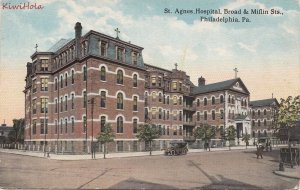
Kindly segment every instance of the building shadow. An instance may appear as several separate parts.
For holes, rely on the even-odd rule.
[[[179,189],[173,186],[170,186],[162,184],[148,182],[146,181],[138,180],[134,178],[129,178],[127,179],[122,181],[118,183],[113,185],[114,186],[109,187],[109,189]]]
[[[210,184],[203,186],[199,187],[195,187],[195,189],[202,189],[217,190],[222,189],[239,190],[243,189],[244,190],[252,190],[263,189],[263,188],[253,185],[249,184],[236,180],[224,177],[223,175],[218,175],[214,176],[210,175],[206,172],[200,167],[200,164],[196,164],[196,163],[190,160],[188,164],[193,166],[203,173],[211,182]]]

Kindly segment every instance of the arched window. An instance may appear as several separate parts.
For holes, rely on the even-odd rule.
[[[162,110],[163,109],[159,108],[159,119],[162,119]]]
[[[232,104],[236,103],[234,101],[234,97],[232,97]]]
[[[204,106],[208,105],[207,104],[207,98],[204,98]]]
[[[256,126],[255,125],[255,120],[252,120],[252,127]]]
[[[152,101],[155,102],[156,100],[156,92],[152,92]]]
[[[144,102],[145,106],[148,106],[148,93],[147,92],[145,93]]]
[[[167,103],[169,106],[169,96],[167,96]]]
[[[59,89],[58,88],[58,81],[59,80],[55,79],[55,90]]]
[[[136,134],[137,132],[137,119],[134,119],[133,122],[133,133]]]
[[[212,97],[212,105],[216,104],[215,103],[215,97]]]
[[[260,126],[260,120],[258,120],[258,126]]]
[[[215,111],[212,111],[212,120],[215,120]]]
[[[230,103],[231,97],[231,95],[229,95],[228,98],[228,103]]]
[[[68,79],[68,75],[69,74],[65,73],[65,86],[69,85],[68,84],[68,80],[66,79]]]
[[[265,118],[264,121],[264,126],[267,126],[267,122]]]
[[[182,97],[179,97],[179,105],[183,104],[182,103]]]
[[[255,111],[253,109],[252,113],[252,117],[256,116],[255,115]]]
[[[123,94],[122,93],[118,93],[117,98],[117,109],[123,109]]]
[[[85,90],[83,93],[83,98],[84,96],[83,101],[83,107],[86,108],[87,104],[87,95]]]
[[[100,107],[101,107],[105,108],[106,106],[106,92],[105,91],[101,91],[100,102]]]
[[[162,102],[162,95],[163,94],[159,93],[159,102]]]
[[[72,70],[71,73],[71,83],[74,84],[74,70]]]
[[[220,97],[220,103],[223,103],[224,101],[224,96],[222,94]]]
[[[177,105],[177,96],[173,96],[173,105]]]
[[[105,131],[105,126],[106,120],[105,116],[101,116],[101,122],[100,127],[100,131],[103,132]]]
[[[204,114],[204,120],[207,120],[207,111],[205,111]]]
[[[133,111],[137,111],[137,96],[134,96],[133,101]]]
[[[138,83],[137,79],[137,75],[135,73],[133,76],[133,87],[137,87],[137,81]]]
[[[62,89],[63,87],[63,76],[61,74],[60,79],[60,83],[61,81],[60,85]]]
[[[200,112],[197,112],[197,121],[200,121]]]
[[[117,119],[117,133],[123,133],[123,119],[120,115]]]
[[[85,66],[83,68],[83,81],[86,81],[87,79],[87,70]]]
[[[170,132],[169,127],[169,126],[167,126],[167,135],[169,135],[169,130]]]
[[[123,84],[123,71],[122,70],[118,70],[117,73],[117,84]]]
[[[106,69],[103,65],[101,68],[100,75],[100,80],[105,81],[106,81]]]
[[[264,111],[264,115],[267,115],[267,112],[265,108]]]
[[[260,110],[258,110],[258,116],[260,116]]]
[[[267,137],[267,132],[268,131],[264,130],[264,136]]]
[[[197,99],[197,105],[199,108],[200,104],[200,99]]]

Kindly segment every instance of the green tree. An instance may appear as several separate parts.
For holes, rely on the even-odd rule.
[[[147,124],[141,125],[138,128],[137,135],[137,139],[138,137],[139,141],[144,141],[145,143],[149,143],[150,153],[150,157],[152,154],[152,144],[153,140],[159,138],[161,134],[161,132],[159,128],[153,124],[145,123]]]
[[[198,139],[200,139],[205,142],[205,146],[209,145],[208,146],[210,152],[210,143],[211,139],[215,136],[216,132],[216,131],[215,127],[213,127],[207,124],[204,124],[199,127],[195,128],[194,133],[193,133],[195,138]]]
[[[226,132],[225,137],[228,142],[229,140],[229,150],[231,150],[231,142],[235,140],[236,136],[236,130],[233,125],[230,125],[226,130]]]
[[[24,141],[24,130],[25,120],[23,119],[13,119],[13,131],[10,132],[8,136],[11,142],[18,143],[23,143]]]
[[[106,146],[108,142],[113,142],[113,140],[115,136],[114,137],[114,132],[112,128],[110,123],[106,123],[104,127],[104,131],[102,132],[100,132],[99,136],[97,138],[100,143],[103,144],[104,150],[103,149],[104,159],[106,158],[106,151],[107,147]]]
[[[243,140],[246,144],[246,150],[248,145],[249,147],[250,134],[249,134],[246,132],[247,133],[242,136],[242,142]]]
[[[299,121],[300,117],[300,95],[299,95],[295,97],[290,96],[286,99],[281,99],[281,101],[279,105],[279,107],[274,117],[274,123],[273,128],[278,131],[285,131],[287,134],[286,138],[287,138],[291,161],[291,167],[293,167],[292,159],[291,144],[290,140],[291,134],[291,128],[295,127],[296,126],[296,122]]]

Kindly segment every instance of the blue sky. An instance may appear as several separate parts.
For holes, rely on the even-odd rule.
[[[9,109],[9,105],[15,102],[19,105],[18,109],[22,109],[24,98],[22,93],[26,68],[26,64],[35,50],[34,47],[37,42],[39,51],[46,51],[61,38],[74,38],[74,26],[77,21],[82,23],[84,33],[90,30],[95,30],[115,37],[114,29],[118,27],[121,31],[120,38],[145,48],[143,52],[144,62],[169,69],[173,68],[176,61],[179,65],[179,69],[185,70],[191,77],[192,81],[196,83],[198,77],[203,76],[208,83],[234,78],[233,70],[236,66],[239,70],[238,76],[242,78],[251,93],[251,100],[271,97],[272,92],[277,98],[300,94],[300,5],[299,0],[232,1],[224,0],[219,1],[213,0],[182,1],[166,0],[161,1],[155,0],[150,1],[126,0],[99,1],[81,0],[42,0],[28,2],[32,4],[36,3],[45,6],[42,10],[0,10],[0,87],[8,89],[0,92],[0,101],[12,94],[17,95],[10,101],[0,102],[1,107]],[[193,9],[197,8],[206,9],[261,9],[269,10],[273,8],[281,11],[284,15],[248,15],[252,23],[207,23],[198,21],[201,15],[186,15],[164,14],[164,8],[174,9]],[[28,1],[16,0],[1,0],[1,4],[6,3],[16,4]],[[241,16],[229,15],[240,18]]]

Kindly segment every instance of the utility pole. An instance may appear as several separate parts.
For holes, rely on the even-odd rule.
[[[90,104],[91,104],[91,110],[92,124],[91,133],[92,131],[91,146],[92,159],[95,159],[95,151],[93,143],[93,116],[94,106],[95,100],[96,99],[92,98],[87,102]]]

